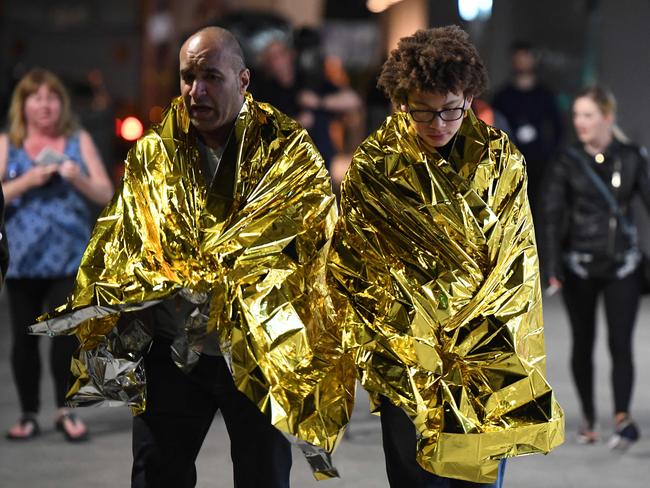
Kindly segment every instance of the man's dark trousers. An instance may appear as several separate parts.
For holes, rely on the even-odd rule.
[[[235,488],[273,487],[282,488],[289,487],[290,471],[292,461],[290,443],[269,421],[249,399],[236,388],[224,359],[220,357],[202,356],[190,373],[184,373],[174,364],[170,355],[171,340],[156,337],[145,359],[145,367],[147,382],[147,407],[145,413],[135,417],[133,423],[133,453],[132,488],[190,488],[196,485],[195,461],[217,410],[221,410],[230,438]],[[229,473],[224,473],[223,478],[212,482],[213,486],[230,486]]]

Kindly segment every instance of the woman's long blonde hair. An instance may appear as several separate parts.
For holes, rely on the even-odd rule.
[[[27,130],[24,109],[25,102],[28,97],[38,91],[41,86],[45,85],[61,99],[61,112],[57,126],[57,134],[68,136],[72,134],[77,126],[76,122],[71,111],[69,96],[63,84],[57,76],[48,70],[37,68],[29,71],[18,83],[12,95],[9,112],[9,125],[8,136],[11,143],[17,147],[21,147],[26,137]]]

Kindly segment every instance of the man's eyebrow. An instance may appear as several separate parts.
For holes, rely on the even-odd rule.
[[[223,75],[222,71],[217,68],[211,67],[207,67],[205,68],[196,69],[190,68],[181,69],[180,71],[180,75],[183,76],[191,74],[195,72],[199,72],[211,74]]]
[[[211,74],[216,74],[221,75],[223,74],[222,71],[217,68],[213,67],[207,67],[200,70],[202,71]]]

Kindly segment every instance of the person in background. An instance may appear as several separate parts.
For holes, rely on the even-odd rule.
[[[361,108],[361,99],[352,89],[345,87],[337,87],[322,76],[306,78],[298,68],[294,51],[285,40],[277,38],[269,41],[259,54],[260,76],[251,88],[251,92],[258,100],[269,103],[296,120],[308,131],[325,160],[328,167],[335,155],[335,149],[330,133],[330,123],[333,115]]]
[[[370,393],[373,406],[380,413],[386,469],[391,487],[429,488],[438,487],[503,486],[505,457],[551,450],[563,440],[563,415],[545,378],[543,328],[536,245],[526,191],[526,173],[523,157],[505,133],[478,120],[470,108],[473,100],[486,89],[487,71],[468,34],[456,26],[422,30],[401,39],[383,66],[378,83],[398,110],[358,147],[342,186],[340,212],[330,266],[340,319],[346,323],[346,344],[355,357],[362,385]],[[525,449],[521,451],[511,441],[516,438]]]
[[[612,363],[611,379],[613,384],[615,432],[608,443],[612,449],[625,449],[639,438],[639,429],[630,416],[630,405],[634,380],[633,335],[641,292],[641,255],[637,240],[637,230],[632,213],[632,199],[639,194],[646,206],[650,209],[650,167],[645,150],[627,141],[615,126],[616,104],[613,95],[603,87],[593,86],[580,92],[573,102],[573,123],[578,141],[564,152],[551,167],[544,186],[546,197],[543,204],[547,275],[551,290],[561,289],[572,331],[571,368],[584,419],[578,433],[578,442],[592,444],[599,440],[594,392],[595,365],[593,355],[596,332],[596,304],[601,297],[604,301],[608,332],[608,342]]]
[[[511,52],[512,80],[496,92],[491,106],[506,118],[512,140],[526,159],[528,179],[528,195],[534,219],[538,218],[538,211],[540,196],[540,186],[547,168],[559,149],[563,133],[562,119],[553,92],[538,80],[536,69],[536,59],[532,44],[523,41],[519,41],[512,44]]]
[[[10,105],[8,133],[0,135],[0,179],[6,202],[6,230],[11,258],[6,276],[6,282],[12,327],[11,364],[20,402],[21,418],[7,433],[9,440],[28,440],[39,433],[37,417],[40,407],[40,385],[41,363],[37,337],[28,335],[27,328],[45,310],[63,302],[72,288],[73,279],[90,236],[91,224],[87,200],[103,206],[111,198],[113,189],[100,157],[89,134],[74,123],[68,95],[60,80],[52,72],[34,68],[23,77],[14,90]],[[65,406],[66,385],[72,355],[78,343],[74,337],[59,337],[52,342],[50,360],[54,382],[57,411],[55,424],[69,442],[87,439],[87,429],[83,422]]]

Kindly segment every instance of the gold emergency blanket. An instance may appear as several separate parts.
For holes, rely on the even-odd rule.
[[[533,224],[526,194],[525,160],[503,133],[479,121],[470,110],[462,124],[447,161],[434,150],[426,150],[408,122],[408,115],[396,113],[358,148],[342,187],[341,210],[330,268],[342,305],[339,319],[346,322],[345,344],[354,354],[362,383],[378,408],[380,394],[404,410],[414,422],[418,436],[417,459],[421,466],[437,475],[484,483],[496,480],[499,458],[549,451],[563,441],[563,414],[546,379],[541,295]]]
[[[174,100],[163,121],[137,142],[128,155],[122,186],[98,220],[77,276],[75,288],[67,303],[31,330],[45,335],[76,334],[81,343],[80,356],[73,361],[74,384],[68,394],[71,404],[128,404],[136,415],[146,408],[144,367],[141,358],[152,338],[151,325],[140,320],[138,312],[163,300],[181,297],[198,305],[185,327],[186,349],[175,356],[180,367],[192,367],[207,333],[217,328],[220,349],[229,364],[236,386],[251,399],[278,429],[312,445],[301,444],[314,465],[324,462],[317,447],[331,453],[351,415],[355,383],[354,363],[342,350],[341,327],[332,321],[333,313],[326,280],[328,255],[338,211],[323,160],[305,130],[270,106],[254,102],[248,93],[212,184],[208,189],[202,172],[200,152],[181,98]],[[322,465],[316,477],[335,475]]]

